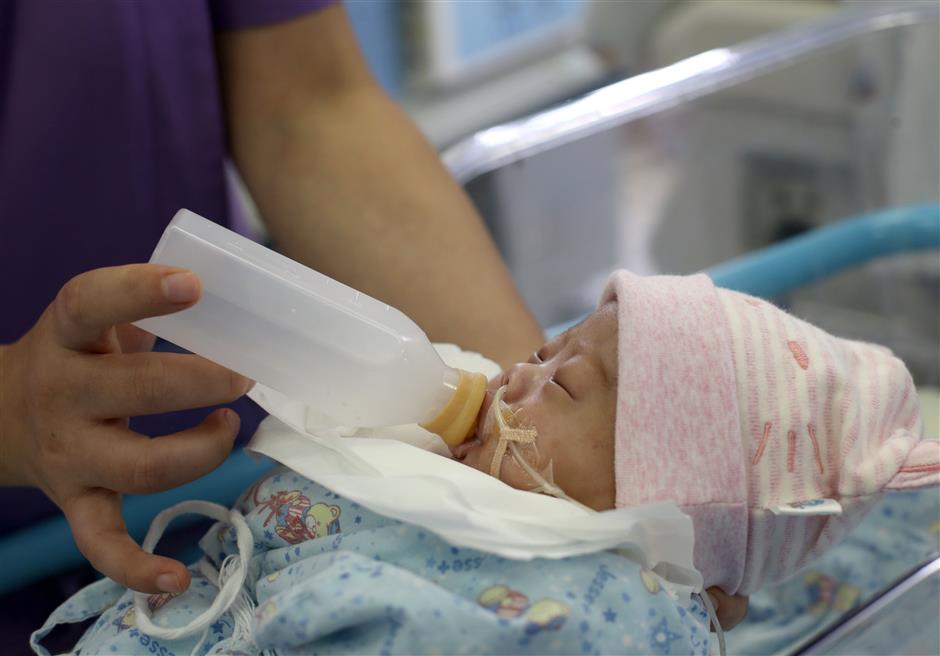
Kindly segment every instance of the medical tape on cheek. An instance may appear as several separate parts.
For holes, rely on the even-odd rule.
[[[488,414],[486,430],[490,430],[494,421],[498,440],[490,468],[490,475],[498,479],[500,475],[503,459],[510,444],[530,444],[534,446],[537,438],[537,430],[532,427],[522,427],[517,416],[502,399],[506,387],[501,387],[496,393]]]
[[[539,473],[527,460],[521,451],[521,446],[529,446],[534,450],[536,463],[539,457],[536,440],[538,436],[537,428],[523,425],[519,411],[513,411],[502,399],[506,387],[502,387],[497,391],[484,423],[484,434],[493,429],[494,422],[498,440],[491,464],[490,474],[499,480],[503,460],[507,450],[518,466],[526,472],[536,485],[532,492],[546,494],[566,500],[588,512],[595,511],[569,496],[553,481],[552,461],[548,463],[543,472]]]

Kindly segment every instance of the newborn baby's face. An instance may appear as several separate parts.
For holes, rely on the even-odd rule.
[[[464,463],[489,474],[499,437],[492,431],[484,431],[484,421],[497,390],[505,385],[503,401],[516,411],[523,424],[537,428],[537,461],[528,460],[536,471],[543,472],[551,466],[553,482],[578,501],[597,510],[613,508],[615,493],[613,458],[617,389],[617,321],[616,304],[612,302],[598,309],[584,321],[546,344],[526,362],[514,365],[490,381],[480,415],[478,439],[458,447],[457,455]],[[508,453],[501,462],[500,478],[508,484],[521,489],[533,489],[537,484]]]

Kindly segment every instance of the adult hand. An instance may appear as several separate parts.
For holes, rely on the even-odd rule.
[[[231,409],[216,410],[196,427],[155,440],[128,430],[129,417],[232,402],[249,390],[252,381],[195,355],[150,352],[155,337],[129,323],[139,319],[171,313],[193,306],[201,294],[201,285],[195,274],[178,268],[144,264],[92,270],[69,281],[30,331],[17,342],[0,348],[0,484],[38,486],[63,510],[78,547],[96,569],[125,586],[144,592],[179,592],[189,587],[189,574],[180,562],[146,553],[129,537],[121,512],[121,493],[143,494],[166,490],[200,477],[220,465],[230,451],[241,420]]]
[[[721,626],[724,631],[729,631],[742,621],[747,613],[749,597],[740,595],[729,595],[717,587],[711,587],[706,590],[709,595],[715,608],[717,618]]]

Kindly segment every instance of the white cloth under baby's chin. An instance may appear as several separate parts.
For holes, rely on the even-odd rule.
[[[345,497],[383,515],[424,527],[452,544],[476,549],[515,559],[559,558],[616,549],[661,576],[673,591],[683,593],[701,588],[701,577],[692,564],[693,536],[691,520],[671,501],[590,514],[564,500],[515,489],[488,475],[455,461],[441,439],[414,424],[381,428],[325,427],[303,405],[259,384],[248,395],[271,415],[261,425],[247,448],[277,461]],[[446,364],[492,377],[501,371],[498,365],[482,356],[447,344],[435,346]]]

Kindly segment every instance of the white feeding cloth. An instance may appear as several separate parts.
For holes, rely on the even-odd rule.
[[[308,419],[305,406],[259,384],[248,394],[272,416],[263,422],[247,448],[271,458],[343,496],[381,514],[425,528],[453,545],[477,549],[514,559],[553,558],[615,550],[660,575],[677,590],[701,590],[702,578],[692,565],[693,533],[691,520],[672,501],[590,513],[562,499],[517,490],[488,475],[441,455],[448,452],[440,439],[415,425],[370,429],[316,429],[316,418]],[[464,352],[451,345],[438,345],[438,352],[449,365],[491,376],[499,372],[499,366],[477,354]]]

